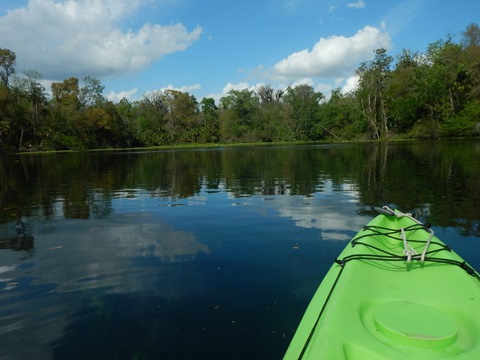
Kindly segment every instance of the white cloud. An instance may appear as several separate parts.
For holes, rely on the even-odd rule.
[[[158,93],[167,90],[175,90],[186,93],[192,94],[196,91],[203,89],[200,84],[187,85],[179,87],[170,84],[166,86],[159,89],[146,91],[146,92],[142,94],[138,94],[138,88],[136,87],[130,90],[123,90],[118,92],[110,91],[106,96],[107,99],[113,102],[118,102],[124,98],[129,101],[133,101],[140,100],[144,96],[148,97]],[[201,99],[196,98],[200,101]]]
[[[202,88],[200,84],[188,85],[183,86],[179,87],[176,87],[170,84],[165,87],[163,87],[160,89],[161,91],[170,90],[175,90],[187,93],[191,93],[198,90],[201,90]]]
[[[136,87],[130,90],[117,92],[111,91],[106,95],[106,98],[111,101],[116,103],[123,99],[124,98],[130,101],[135,100],[135,95],[138,91]]]
[[[11,49],[17,56],[17,68],[22,69],[32,68],[41,72],[45,78],[61,80],[71,76],[81,77],[88,75],[99,77],[141,70],[152,62],[172,53],[184,50],[199,38],[202,30],[199,26],[190,32],[180,23],[162,26],[157,24],[143,24],[136,30],[121,28],[121,21],[126,19],[142,6],[147,4],[151,0],[29,0],[27,6],[9,11],[0,20],[0,42],[3,47]]]
[[[251,86],[246,82],[242,82],[235,84],[228,82],[223,89],[222,93],[226,95],[229,91],[234,90],[242,90],[247,89],[254,90],[255,88],[255,86]]]
[[[356,75],[353,76],[348,78],[342,88],[342,93],[345,94],[346,94],[353,91],[357,88],[359,79],[360,78]]]
[[[363,0],[359,0],[356,2],[352,3],[348,3],[347,6],[349,8],[358,9],[362,9],[366,7],[366,5],[364,1]]]
[[[167,90],[174,90],[182,92],[191,94],[196,91],[202,89],[201,85],[199,84],[180,86],[182,87],[175,87],[174,85],[170,84],[165,87],[163,87],[159,89],[146,91],[143,95],[148,97],[153,96],[155,96],[155,94],[162,93]]]
[[[319,83],[314,85],[314,90],[321,93],[325,96],[325,100],[327,100],[330,98],[331,92],[334,87],[332,85],[323,83]]]
[[[290,84],[291,87],[295,87],[301,85],[308,85],[313,87],[315,83],[312,78],[307,77],[305,78],[296,79],[292,84]]]
[[[378,48],[383,47],[387,49],[391,47],[389,34],[381,29],[370,26],[366,26],[351,37],[339,36],[332,36],[328,38],[321,38],[313,47],[311,51],[307,49],[294,53],[275,64],[271,70],[270,75],[271,79],[279,81],[285,81],[298,79],[300,77],[325,77],[329,78],[342,76],[352,71],[361,61],[372,58],[374,54],[373,51]]]

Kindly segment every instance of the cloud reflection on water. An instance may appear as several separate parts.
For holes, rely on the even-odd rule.
[[[5,341],[0,351],[0,359],[15,354],[15,359],[53,359],[53,344],[61,339],[69,326],[83,316],[79,309],[99,308],[92,301],[108,295],[142,294],[148,293],[159,298],[170,299],[184,298],[205,290],[201,272],[192,264],[199,253],[210,253],[209,247],[198,241],[192,232],[176,230],[167,224],[158,221],[151,213],[115,215],[103,220],[66,220],[58,222],[37,223],[35,227],[35,252],[33,258],[15,265],[10,265],[18,261],[18,253],[11,250],[0,251],[0,259],[4,265],[0,267],[2,291],[0,318],[0,335]]]
[[[210,250],[208,246],[197,241],[195,235],[190,232],[175,230],[168,225],[157,221],[149,213],[131,215],[114,215],[107,220],[100,221],[94,220],[72,220],[58,224],[54,234],[39,234],[36,241],[37,245],[37,263],[45,270],[36,282],[57,284],[57,291],[76,291],[89,288],[108,287],[110,293],[125,293],[140,290],[145,287],[144,281],[149,279],[140,280],[144,277],[143,271],[147,268],[154,268],[157,273],[166,264],[193,261],[199,253],[209,254]]]
[[[352,216],[352,214],[356,214],[358,209],[358,193],[353,189],[342,189],[342,197],[338,196],[338,191],[333,188],[331,181],[326,181],[322,190],[311,197],[280,197],[276,203],[277,210],[280,217],[289,218],[294,221],[296,226],[307,228],[319,229],[319,236],[322,240],[333,241],[347,241],[351,239],[353,234],[359,231],[365,221],[365,217],[358,215]]]

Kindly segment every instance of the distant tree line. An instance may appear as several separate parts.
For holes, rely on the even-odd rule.
[[[28,70],[19,75],[15,74],[16,55],[12,50],[0,48],[0,150],[9,151],[140,147],[194,143],[278,142],[337,140],[386,139],[394,136],[412,138],[465,137],[480,135],[480,30],[477,24],[469,24],[457,43],[451,38],[431,43],[424,54],[404,49],[395,59],[382,48],[376,49],[374,59],[363,62],[357,67],[358,85],[356,89],[346,94],[335,88],[328,97],[306,84],[277,89],[265,84],[254,90],[232,90],[217,103],[211,98],[203,98],[200,102],[191,94],[175,90],[166,90],[147,93],[138,101],[123,99],[116,103],[110,101],[103,96],[104,87],[98,79],[88,76],[80,80],[74,77],[52,83],[50,95],[41,83],[42,76],[38,71]]]

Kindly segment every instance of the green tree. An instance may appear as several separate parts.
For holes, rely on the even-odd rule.
[[[2,83],[0,83],[0,149],[9,149],[12,145],[12,130],[11,126],[13,119],[13,113],[12,108],[13,98],[11,93],[9,89]]]
[[[334,140],[352,139],[365,131],[355,114],[355,98],[350,94],[343,94],[341,89],[337,88],[332,91],[329,100],[320,106],[320,118],[322,119],[321,126],[325,133],[325,137]]]
[[[274,89],[271,85],[263,85],[257,88],[256,92],[260,100],[260,107],[257,119],[257,136],[260,140],[265,142],[278,141],[292,141],[296,138],[291,123],[288,118],[287,107],[284,102],[285,91],[283,90]]]
[[[7,88],[9,86],[9,82],[10,76],[14,74],[15,70],[16,62],[16,54],[12,51],[8,49],[0,48],[0,79]]]
[[[14,107],[15,111],[15,125],[18,135],[18,146],[20,149],[24,146],[24,142],[28,143],[28,147],[35,146],[37,142],[41,142],[48,131],[46,124],[46,119],[48,112],[48,105],[46,89],[40,82],[42,76],[37,70],[25,70],[22,77],[14,77],[12,89],[13,95],[16,99]]]
[[[197,106],[198,104],[194,96],[177,90],[169,90],[171,89],[163,91],[163,99],[166,109],[165,119],[166,121],[166,129],[174,140],[178,140],[184,142],[195,142],[199,136],[199,130],[196,122]]]
[[[448,134],[448,129],[442,129],[446,121],[456,116],[465,106],[466,94],[468,78],[464,65],[461,60],[462,49],[460,45],[456,44],[449,41],[438,41],[429,45],[427,51],[425,60],[419,70],[421,71],[419,77],[421,84],[419,87],[419,94],[423,104],[423,109],[420,120],[415,126],[413,134],[416,136],[423,136],[436,137]]]
[[[59,107],[62,110],[66,110],[71,112],[79,110],[80,103],[79,94],[80,96],[79,82],[78,78],[73,77],[66,79],[60,83],[54,82],[51,86],[52,94],[52,98],[55,106]]]
[[[254,91],[246,89],[241,90],[230,90],[225,97],[220,98],[220,109],[222,128],[222,134],[224,139],[228,141],[256,141],[254,127],[259,108],[259,100]]]
[[[216,143],[220,141],[220,123],[219,118],[218,109],[213,98],[203,98],[200,103],[201,109],[200,119],[201,117],[201,138],[203,142],[210,143]]]
[[[412,128],[418,119],[422,117],[423,100],[422,89],[422,65],[419,60],[422,56],[417,53],[413,53],[409,50],[403,49],[401,53],[396,57],[396,62],[395,69],[391,72],[387,91],[389,102],[389,119],[393,129],[398,133],[408,133]]]
[[[16,89],[18,93],[24,95],[29,104],[28,113],[29,111],[31,123],[35,126],[43,125],[47,109],[48,102],[46,88],[41,84],[42,75],[36,70],[26,70],[23,77],[17,79],[16,84]]]
[[[83,86],[79,90],[78,95],[78,99],[79,105],[81,109],[85,109],[88,107],[96,106],[100,106],[105,100],[103,93],[105,86],[101,84],[101,81],[97,79],[90,76],[83,77]]]
[[[324,99],[324,95],[320,92],[315,91],[312,86],[305,84],[292,87],[288,87],[284,96],[284,100],[288,106],[289,116],[292,120],[293,124],[293,129],[296,135],[296,138],[300,140],[317,140],[321,139],[323,131],[319,125],[320,121],[319,117],[320,113],[320,102]]]
[[[139,129],[137,119],[137,106],[126,98],[122,98],[115,106],[115,116],[117,117],[118,129],[118,135],[120,140],[120,144],[125,147],[134,147],[142,145],[138,140],[137,135],[138,137]]]
[[[431,69],[438,82],[443,82],[444,87],[443,88],[439,86],[440,93],[438,93],[440,99],[444,101],[447,105],[445,111],[444,117],[448,117],[457,113],[463,107],[465,99],[465,93],[468,75],[461,59],[462,51],[462,46],[448,42],[432,53],[432,57],[433,63]]]
[[[463,49],[461,61],[465,64],[465,68],[469,83],[468,92],[467,97],[468,95],[469,100],[478,102],[480,98],[480,30],[477,24],[470,24],[463,33],[463,36],[461,42]]]
[[[232,110],[239,124],[243,125],[248,126],[253,124],[254,118],[258,109],[259,102],[256,96],[254,91],[246,89],[241,90],[230,90],[227,96],[221,99],[220,101],[224,109],[228,109]]]
[[[264,105],[268,104],[279,103],[284,95],[284,91],[282,90],[275,90],[272,86],[267,84],[268,85],[264,85],[260,86],[257,90],[257,93],[260,98],[261,104]]]
[[[61,149],[83,148],[84,146],[80,140],[76,133],[76,128],[75,124],[79,116],[80,105],[79,98],[80,91],[78,78],[73,77],[64,80],[63,82],[54,82],[51,86],[52,93],[51,125],[54,130],[52,138],[52,145]]]
[[[464,48],[473,47],[479,47],[480,45],[480,29],[478,25],[474,23],[472,23],[467,26],[465,31],[462,33],[462,37],[461,44]]]
[[[138,104],[137,107],[138,138],[141,143],[146,146],[154,146],[172,143],[173,140],[170,136],[165,127],[166,123],[166,115],[168,111],[162,91],[154,91],[156,92],[146,93]]]
[[[480,135],[480,64],[480,29],[477,24],[471,23],[473,24],[468,25],[463,35],[461,43],[463,46],[463,50],[461,54],[461,60],[464,66],[466,77],[463,83],[466,87],[465,93],[466,99],[466,106],[458,113],[459,121],[464,123],[466,129],[470,129],[472,130],[465,135]]]
[[[14,128],[12,128],[12,123],[14,119],[13,104],[14,99],[9,88],[9,77],[15,72],[16,60],[16,54],[8,49],[0,48],[0,126],[0,139],[1,141],[0,148],[8,148],[12,145],[12,135],[14,132]]]
[[[360,65],[356,72],[359,78],[359,84],[356,93],[359,103],[359,107],[368,124],[371,138],[375,139],[379,139],[388,135],[388,123],[387,106],[386,91],[390,72],[390,68],[393,58],[389,56],[384,48],[375,49],[375,57],[373,60],[364,62]]]
[[[75,123],[75,133],[78,137],[85,148],[99,148],[108,147],[111,141],[114,137],[112,116],[104,109],[95,107],[91,107],[77,117],[77,121]]]

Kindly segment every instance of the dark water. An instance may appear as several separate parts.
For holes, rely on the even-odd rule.
[[[332,262],[348,241],[373,215],[369,206],[393,203],[405,211],[415,211],[421,219],[432,224],[438,236],[448,243],[476,268],[480,268],[480,141],[288,147],[250,147],[186,151],[93,153],[5,156],[0,158],[0,359],[281,359],[310,299]]]

